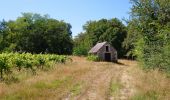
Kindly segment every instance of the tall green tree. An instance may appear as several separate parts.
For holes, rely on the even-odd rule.
[[[78,36],[75,41],[76,42],[80,42],[78,47],[82,47],[85,48],[86,52],[88,52],[88,50],[98,42],[101,42],[106,41],[110,43],[111,45],[117,49],[119,57],[123,57],[123,55],[124,55],[126,51],[122,48],[122,41],[123,43],[125,36],[126,38],[126,28],[122,23],[121,21],[115,18],[108,20],[107,19],[103,19],[96,21],[88,21],[83,27],[83,28],[85,32],[82,34],[78,35]],[[82,40],[84,41],[76,41],[78,40]],[[78,39],[77,38],[78,38],[80,38]]]
[[[138,40],[139,38],[140,40],[140,34],[138,34],[138,27],[136,27],[138,23],[138,21],[134,19],[135,20],[128,21],[127,24],[128,22],[127,29],[127,35],[123,43],[124,50],[125,48],[127,52],[126,55],[126,57],[130,59],[135,59],[136,57],[135,52],[134,54],[135,51],[134,50],[136,43]]]
[[[1,48],[1,51],[18,51],[22,52],[41,53],[48,53],[67,54],[71,54],[72,52],[73,42],[72,38],[71,25],[68,23],[51,18],[47,15],[41,16],[40,14],[26,13],[22,13],[22,16],[13,21],[8,21],[6,30],[7,28],[6,34],[3,39],[7,44],[6,43],[5,47]]]
[[[90,40],[88,34],[84,33],[81,33],[77,35],[74,40],[74,47],[73,54],[75,55],[79,55],[79,56],[83,55],[87,55],[88,53],[88,51],[92,45]]]
[[[4,20],[3,19],[0,23],[0,50],[6,49],[7,45],[8,46],[8,48],[10,43],[7,41],[6,42],[7,35],[8,37],[8,33],[7,22]]]
[[[138,36],[136,40],[132,45],[134,46],[134,54],[137,55],[138,59],[145,67],[146,68],[156,68],[170,70],[170,66],[168,65],[170,62],[166,59],[170,59],[169,57],[170,53],[168,49],[170,45],[170,8],[170,0],[131,0],[132,5],[131,14],[132,19],[130,20],[133,22],[138,22],[129,26],[131,26],[133,28],[128,30],[132,32],[127,34],[138,34],[139,38]],[[129,37],[128,41],[130,39]]]

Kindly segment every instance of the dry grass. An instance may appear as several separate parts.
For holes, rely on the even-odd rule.
[[[20,82],[10,84],[0,83],[0,100],[48,100],[68,99],[75,100],[93,100],[95,99],[100,100],[109,99],[118,100],[122,99],[126,100],[130,99],[137,100],[168,100],[170,97],[170,89],[169,82],[170,84],[170,79],[163,74],[158,71],[154,71],[146,72],[140,69],[135,61],[119,60],[120,64],[116,64],[104,62],[92,62],[88,61],[83,57],[76,57],[72,56],[73,62],[69,62],[65,64],[57,64],[52,70],[46,71],[40,71],[35,75],[28,75],[24,73],[18,74],[20,78]]]
[[[119,93],[117,92],[120,92],[120,89],[123,87],[121,83],[119,82],[112,81],[110,85],[110,95],[113,96],[114,96]]]
[[[137,93],[131,98],[134,100],[169,100],[170,98],[170,78],[167,77],[166,73],[161,72],[157,70],[145,71],[140,68],[141,67],[136,66],[136,67],[134,66],[129,69],[135,81],[134,82],[135,86],[137,90]]]
[[[76,62],[72,62],[74,63],[60,64],[56,65],[56,67],[52,70],[54,71],[40,72],[39,71],[38,75],[30,77],[29,75],[28,78],[23,78],[23,80],[21,80],[21,82],[14,84],[16,83],[11,84],[7,85],[9,84],[1,83],[0,86],[0,99],[3,100],[16,100],[20,99],[29,100],[31,99],[35,100],[39,99],[43,100],[56,98],[57,99],[61,98],[69,91],[73,90],[72,87],[73,87],[80,82],[79,81],[75,79],[78,79],[78,77],[81,77],[81,75],[89,70],[87,66],[87,68],[81,68],[81,66]],[[80,58],[76,58],[77,60]],[[80,60],[82,60],[81,58]]]

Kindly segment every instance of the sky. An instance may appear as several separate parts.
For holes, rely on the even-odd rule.
[[[0,8],[0,20],[4,19],[8,21],[9,20],[14,20],[21,15],[22,12],[26,12],[37,13],[43,15],[47,14],[50,15],[51,18],[54,18],[58,20],[63,20],[66,22],[71,24],[72,26],[73,37],[77,35],[79,33],[83,31],[82,27],[87,21],[92,20],[99,20],[103,18],[109,19],[113,18],[117,18],[121,20],[124,19],[128,19],[131,5],[130,6],[129,0],[0,0],[1,5]]]

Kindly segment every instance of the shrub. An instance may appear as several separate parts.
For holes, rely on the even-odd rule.
[[[73,55],[82,56],[83,55],[87,55],[87,51],[86,47],[80,46],[76,47],[75,47],[73,51]]]
[[[88,55],[87,58],[87,60],[92,61],[100,61],[99,57],[96,55]]]
[[[47,54],[39,54],[23,53],[1,53],[0,56],[0,79],[4,79],[3,76],[12,73],[13,70],[17,69],[19,71],[23,70],[21,69],[30,70],[30,68],[34,75],[35,73],[36,75],[36,70],[40,68],[43,69],[47,70],[53,65],[56,63],[60,63],[64,64],[69,58],[68,57],[63,55]]]

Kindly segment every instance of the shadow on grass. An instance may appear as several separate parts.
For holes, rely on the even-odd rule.
[[[125,64],[117,61],[118,62],[113,62],[119,65],[123,65],[126,66]]]

